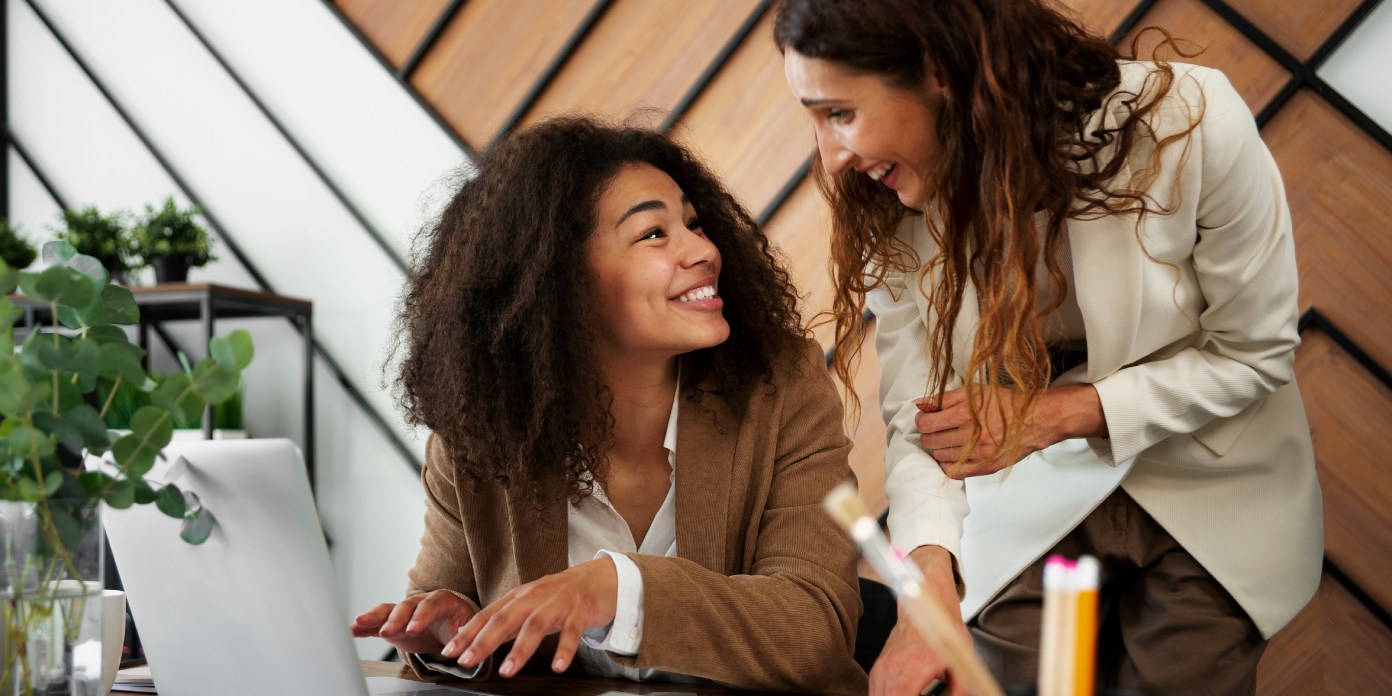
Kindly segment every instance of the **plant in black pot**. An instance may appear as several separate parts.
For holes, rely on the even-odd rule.
[[[131,236],[126,226],[128,213],[123,211],[107,215],[102,215],[94,205],[81,209],[67,209],[60,212],[61,228],[54,228],[58,241],[66,241],[75,249],[76,253],[96,259],[109,274],[111,282],[124,285],[130,284],[130,274],[134,267],[131,263],[132,253]]]
[[[216,258],[212,253],[212,236],[195,218],[201,212],[197,207],[181,210],[170,195],[159,209],[147,204],[145,214],[137,220],[133,230],[133,253],[143,264],[153,268],[158,283],[186,282],[189,268],[203,266]]]
[[[29,266],[37,257],[37,252],[34,246],[18,228],[18,226],[12,226],[6,218],[0,217],[0,257],[11,269],[23,269]]]

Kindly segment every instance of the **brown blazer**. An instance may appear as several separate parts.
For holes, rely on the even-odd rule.
[[[856,623],[863,609],[858,594],[855,547],[824,512],[820,500],[832,487],[854,477],[846,462],[850,445],[844,434],[841,405],[815,343],[810,341],[804,354],[777,367],[771,386],[756,387],[744,416],[737,418],[718,395],[685,389],[678,419],[676,481],[677,558],[631,554],[644,580],[644,637],[638,656],[615,658],[626,665],[681,673],[740,688],[827,693],[866,692],[866,676],[853,660]],[[409,594],[445,588],[485,606],[518,585],[567,569],[567,513],[564,503],[536,512],[530,488],[482,483],[476,492],[460,482],[441,441],[431,436],[423,474],[427,508],[420,554],[410,574]],[[553,639],[544,642],[528,666],[545,669],[556,647]],[[556,501],[565,498],[565,481],[559,466],[546,483]]]

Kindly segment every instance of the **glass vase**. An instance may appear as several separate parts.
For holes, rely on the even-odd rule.
[[[0,501],[0,552],[4,555],[0,573],[0,597],[3,601],[3,633],[0,637],[0,651],[5,659],[0,671],[0,696],[99,696],[103,693],[102,603],[104,538],[101,527],[99,507],[88,501],[48,500],[36,503]]]

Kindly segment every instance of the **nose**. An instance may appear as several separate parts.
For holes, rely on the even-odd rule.
[[[683,265],[689,268],[693,268],[705,264],[710,264],[718,268],[718,261],[720,257],[719,250],[710,239],[703,234],[695,231],[683,236],[686,240],[683,251]]]
[[[819,154],[824,170],[833,177],[838,176],[849,169],[854,159],[854,154],[848,149],[833,135],[820,130],[817,135],[817,142]]]

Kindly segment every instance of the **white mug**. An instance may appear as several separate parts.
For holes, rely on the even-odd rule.
[[[113,687],[121,659],[126,623],[125,609],[126,599],[123,590],[103,590],[102,600],[103,614],[102,659],[103,694],[109,693]]]

